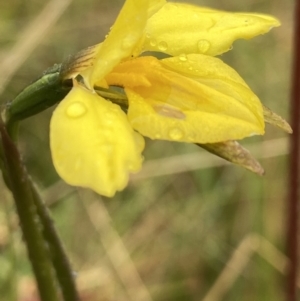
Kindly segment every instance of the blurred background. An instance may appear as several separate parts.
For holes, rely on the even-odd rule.
[[[100,197],[87,190],[70,187],[61,181],[53,168],[49,148],[49,122],[53,108],[21,122],[19,145],[26,165],[51,211],[74,268],[83,301],[133,301],[149,301],[202,300],[206,301],[237,300],[283,300],[285,270],[287,263],[285,252],[288,138],[286,134],[268,125],[265,137],[253,137],[241,141],[262,164],[266,172],[262,178],[240,167],[230,165],[194,145],[170,142],[146,140],[144,169],[132,178],[128,187],[111,199]],[[70,0],[64,1],[13,0],[0,2],[0,79],[1,103],[8,101],[31,82],[38,78],[45,69],[86,47],[102,41],[113,23],[124,1],[118,0]],[[187,2],[229,11],[259,12],[274,15],[281,20],[282,26],[273,30],[268,34],[249,41],[241,40],[234,43],[232,51],[222,55],[222,59],[237,70],[265,105],[289,121],[289,110],[293,1],[267,0],[196,0]],[[12,199],[0,178],[0,300],[37,301],[31,268],[27,258]],[[48,28],[34,46],[35,34],[44,26]],[[55,21],[51,20],[51,15],[56,13],[62,15]],[[37,24],[36,18],[44,11]]]

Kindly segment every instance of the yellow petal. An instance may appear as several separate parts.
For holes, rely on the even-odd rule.
[[[157,11],[160,7],[164,5],[165,0],[127,0],[124,5],[119,15],[108,36],[97,53],[94,66],[82,72],[81,74],[85,79],[86,84],[92,89],[94,83],[98,80],[100,80],[107,74],[123,59],[129,57],[142,35],[148,18]]]
[[[174,3],[167,3],[155,14],[151,17],[147,23],[143,39],[138,47],[140,51],[158,51],[166,53],[173,56],[182,54],[195,53],[200,53],[215,56],[230,50],[233,42],[238,39],[249,39],[255,36],[266,33],[272,28],[281,25],[278,20],[271,16],[259,14],[243,13],[232,13],[199,7],[193,5]]]
[[[50,127],[50,137],[51,151],[54,165],[59,175],[69,184],[79,186],[91,188],[98,193],[110,197],[114,195],[117,190],[121,190],[127,185],[129,172],[137,172],[141,167],[142,160],[141,153],[144,146],[144,140],[139,134],[133,131],[129,124],[125,113],[116,105],[81,87],[76,85],[63,101],[59,104],[53,114]]]
[[[261,103],[257,97],[235,70],[217,58],[199,54],[190,54],[190,55],[174,57],[162,60],[162,65],[170,70],[192,79],[197,82],[197,86],[201,87],[207,99],[206,102],[208,106],[217,108],[219,110],[223,113],[255,123],[263,130],[264,124],[263,111]],[[190,90],[193,90],[192,86]]]
[[[241,139],[254,134],[259,134],[263,132],[256,125],[244,120],[223,114],[219,112],[210,112],[198,110],[196,111],[181,110],[168,104],[160,103],[149,99],[145,99],[130,89],[126,89],[129,102],[128,118],[133,128],[143,135],[153,139],[169,140],[194,143],[214,143],[234,139]]]
[[[248,136],[264,133],[264,123],[261,104],[258,99],[236,72],[216,58],[203,55],[188,55],[182,61],[182,57],[172,58],[160,61],[152,57],[143,57],[122,63],[118,66],[106,78],[108,84],[116,84],[127,87],[126,92],[129,99],[129,107],[128,116],[132,126],[142,134],[153,139],[161,139],[200,143],[211,143],[228,140],[241,139]],[[138,81],[139,77],[146,80]],[[173,135],[174,132],[181,133]]]
[[[188,77],[199,79],[203,78],[210,79],[215,79],[217,78],[225,81],[229,81],[237,83],[249,88],[245,81],[242,78],[233,68],[223,62],[221,59],[201,54],[181,54],[181,55],[165,59],[160,61],[164,67],[169,69],[180,73]]]

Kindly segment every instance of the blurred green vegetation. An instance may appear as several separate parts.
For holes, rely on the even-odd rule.
[[[199,300],[244,300],[282,300],[284,292],[285,243],[287,179],[287,138],[285,134],[268,126],[266,136],[246,139],[243,144],[250,147],[266,170],[266,175],[262,178],[234,165],[215,165],[214,157],[194,145],[146,140],[145,168],[140,177],[134,177],[127,188],[112,199],[102,198],[85,191],[72,188],[61,182],[52,165],[48,142],[49,122],[53,108],[44,112],[21,123],[19,146],[28,170],[48,203],[75,270],[82,295],[85,301],[140,300],[152,301]],[[223,55],[222,59],[237,70],[260,98],[264,104],[288,119],[291,52],[292,12],[293,1],[266,0],[254,1],[217,0],[205,1],[194,0],[190,2],[224,10],[258,12],[273,14],[281,20],[283,26],[250,41],[236,41],[232,51]],[[11,99],[23,88],[35,79],[47,68],[83,48],[103,40],[123,3],[121,0],[74,0],[64,13],[18,70],[1,96],[2,103]],[[18,300],[34,300],[34,285],[12,200],[1,179],[0,231],[0,300],[13,301],[17,290],[19,296]],[[0,2],[0,61],[4,59],[19,38],[23,30],[39,13],[46,3],[36,0]],[[207,159],[203,169],[195,160],[196,169],[185,161],[196,153]],[[182,171],[176,173],[171,166],[163,164],[175,155]],[[151,172],[151,167],[158,163],[155,173]],[[220,274],[224,282],[219,285]]]

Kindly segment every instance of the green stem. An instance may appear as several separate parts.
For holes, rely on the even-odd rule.
[[[10,218],[11,214],[10,206],[6,200],[4,200],[4,208],[6,215],[6,223],[8,226],[9,236],[8,247],[9,259],[11,263],[11,267],[9,272],[7,276],[7,280],[5,281],[4,286],[8,292],[5,296],[8,300],[13,301],[17,301],[17,269],[18,261],[12,235],[14,231],[13,228]],[[4,297],[3,294],[2,297]]]
[[[52,220],[46,206],[45,205],[34,187],[35,186],[31,183],[32,194],[35,205],[41,222],[43,227],[43,234],[45,239],[48,243],[50,248],[51,259],[61,288],[63,297],[65,301],[76,301],[80,300],[76,287],[74,279],[74,275],[70,264],[67,256],[66,256],[64,248],[58,235]],[[18,127],[18,122],[10,122],[7,130],[14,141],[17,141]]]
[[[44,73],[42,77],[27,87],[11,102],[7,104],[5,109],[6,125],[6,129],[11,139],[17,144],[18,136],[19,120],[26,118],[37,113],[58,102],[65,97],[71,88],[66,80],[63,85],[60,73],[60,65],[55,65]],[[38,218],[42,224],[44,239],[48,244],[50,248],[50,256],[65,301],[78,301],[79,297],[76,288],[73,273],[61,242],[56,231],[48,211],[34,187],[33,183],[28,179],[33,201],[37,210]],[[10,186],[10,182],[6,180],[8,187]]]
[[[80,299],[78,293],[76,289],[76,285],[74,279],[74,275],[67,256],[66,256],[64,248],[59,238],[56,230],[47,208],[40,197],[36,190],[33,187],[32,192],[35,204],[44,229],[44,236],[50,246],[50,250],[53,264],[56,271],[56,274],[61,287],[63,296],[65,301],[79,301]]]
[[[13,194],[24,237],[27,247],[28,253],[33,269],[36,278],[41,300],[46,301],[59,301],[55,277],[50,258],[48,247],[44,239],[41,225],[34,201],[31,184],[30,180],[22,162],[18,151],[15,145],[9,136],[3,123],[0,119],[1,146],[0,146],[3,159],[4,167],[6,171],[7,179],[9,182],[9,186]]]

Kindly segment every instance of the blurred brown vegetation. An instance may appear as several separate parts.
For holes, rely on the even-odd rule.
[[[282,300],[285,269],[287,262],[285,255],[286,199],[287,138],[285,134],[268,126],[266,136],[247,139],[243,142],[260,161],[266,171],[265,177],[259,177],[239,167],[227,164],[194,145],[146,140],[145,165],[141,173],[133,177],[128,188],[111,199],[103,198],[88,191],[69,187],[60,180],[53,168],[50,156],[48,138],[52,108],[22,122],[20,132],[20,148],[29,171],[48,203],[77,275],[78,284],[84,300],[108,301],[119,300],[159,301],[192,300],[216,301],[227,300]],[[237,70],[260,98],[264,104],[288,119],[290,74],[292,18],[292,1],[267,0],[253,1],[216,0],[206,1],[193,0],[188,2],[225,10],[269,13],[281,19],[282,26],[250,41],[237,41],[232,51],[223,55],[222,59]],[[47,68],[83,48],[103,40],[123,3],[121,0],[73,0],[59,19],[39,41],[37,45],[16,71],[1,95],[1,103],[11,99],[23,88],[39,76]],[[34,300],[34,284],[11,198],[1,181],[0,228],[0,292],[1,300],[13,300],[16,289],[20,300]],[[24,30],[38,15],[47,3],[35,0],[0,2],[0,62],[4,61],[21,38]],[[4,80],[8,71],[1,69],[0,79]],[[17,59],[13,59],[8,68],[12,68]]]

